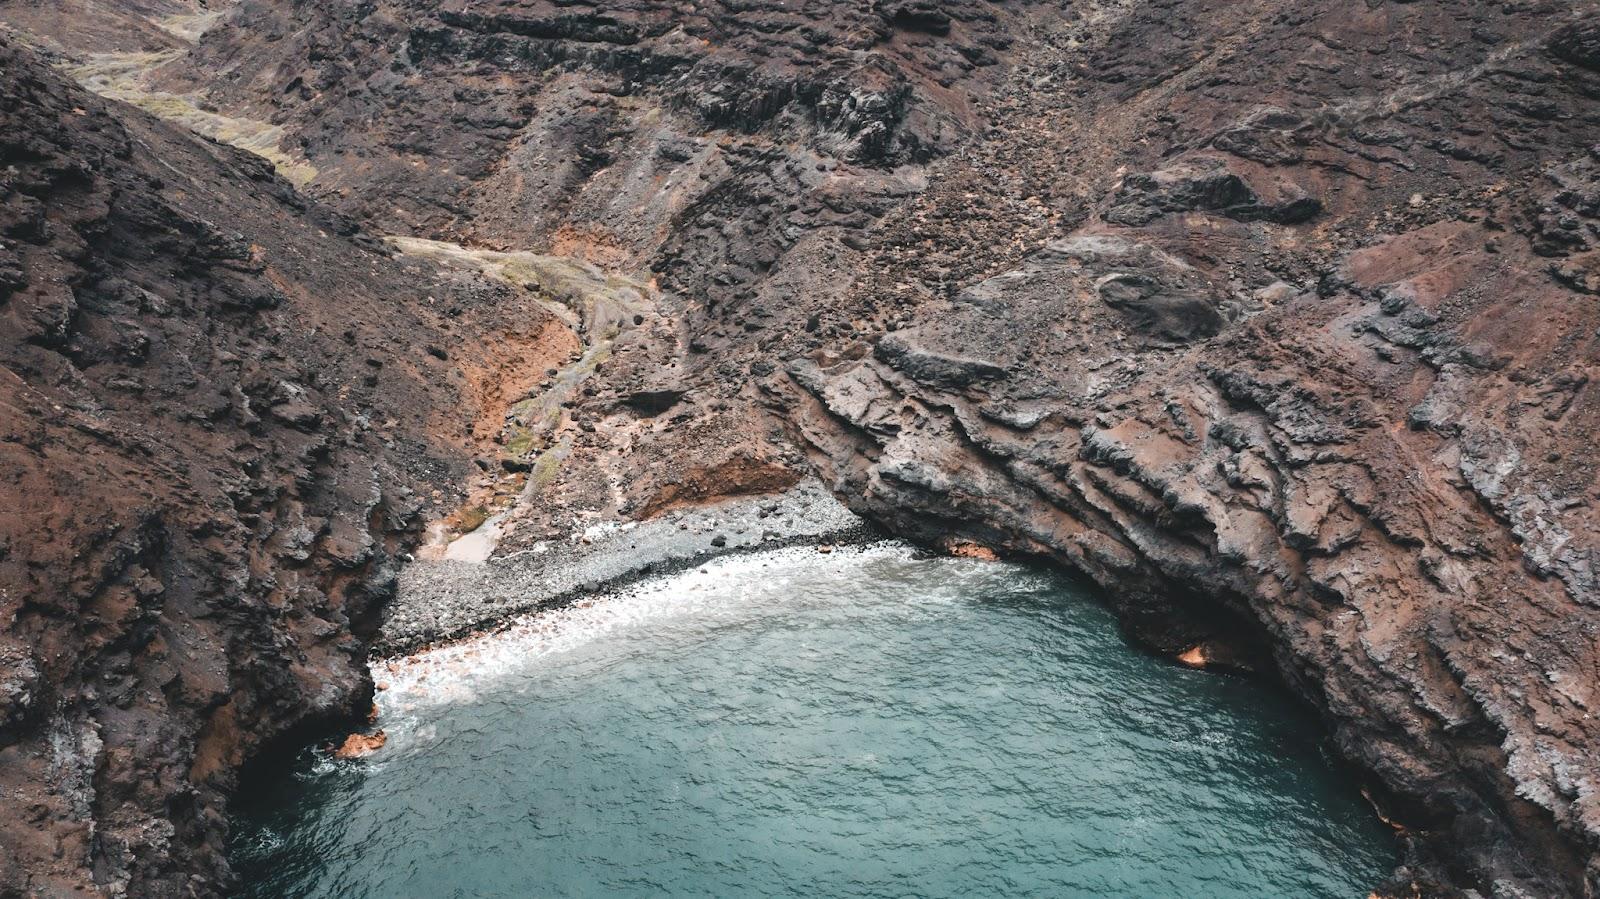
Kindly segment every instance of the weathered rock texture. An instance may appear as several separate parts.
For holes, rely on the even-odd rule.
[[[460,416],[472,409],[465,377],[417,346],[454,347],[456,329],[493,334],[505,311],[516,327],[536,326],[545,313],[519,309],[503,286],[452,279],[393,260],[346,219],[309,205],[254,155],[194,140],[127,107],[111,110],[10,42],[0,42],[0,546],[0,837],[0,895],[69,895],[80,889],[139,896],[215,895],[226,881],[223,804],[239,764],[265,742],[300,726],[361,711],[370,700],[365,644],[398,574],[397,548],[419,521],[426,502],[413,488],[458,482],[469,454]]]
[[[578,259],[629,274],[642,304],[585,342],[588,364],[551,371],[537,427],[511,413],[507,485],[479,484],[513,506],[504,523],[508,550],[607,515],[643,515],[721,494],[771,489],[815,470],[858,511],[929,543],[991,546],[1077,566],[1104,584],[1133,636],[1160,650],[1272,670],[1324,715],[1339,750],[1371,780],[1378,803],[1404,827],[1405,861],[1384,892],[1513,896],[1600,896],[1600,626],[1596,376],[1600,345],[1600,11],[1590,2],[1159,0],[1153,2],[596,4],[246,1],[152,83],[285,128],[285,149],[316,166],[310,194],[384,231]],[[587,309],[617,288],[590,277],[575,299]],[[497,261],[498,284],[520,280]]]

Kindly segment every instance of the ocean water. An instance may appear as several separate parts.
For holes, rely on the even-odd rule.
[[[807,548],[728,560],[526,622],[505,634],[378,668],[380,719],[389,743],[365,761],[337,762],[312,749],[285,770],[260,773],[237,805],[231,857],[251,896],[337,897],[750,896],[857,897],[944,896],[1359,897],[1392,866],[1396,847],[1349,777],[1333,765],[1315,720],[1274,688],[1245,679],[1186,670],[1128,647],[1108,613],[1071,579],[1015,565],[923,557],[895,543],[823,554]]]

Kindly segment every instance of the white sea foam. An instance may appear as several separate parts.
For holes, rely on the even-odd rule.
[[[788,601],[796,592],[785,587],[792,583],[813,586],[832,573],[837,579],[841,566],[853,567],[875,560],[906,560],[916,551],[904,543],[887,541],[825,554],[810,546],[719,558],[694,569],[642,583],[619,592],[579,600],[563,608],[516,618],[503,630],[404,657],[373,663],[373,678],[383,688],[378,695],[379,725],[387,730],[391,741],[427,741],[419,726],[429,709],[442,704],[470,702],[503,686],[505,681],[553,658],[601,639],[693,615],[697,620],[737,620],[761,613],[763,606]]]

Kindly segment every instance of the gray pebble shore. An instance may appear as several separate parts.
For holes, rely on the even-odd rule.
[[[594,526],[570,539],[478,562],[450,560],[418,561],[407,565],[373,650],[377,656],[394,656],[492,628],[516,615],[559,606],[585,595],[625,586],[645,577],[683,570],[719,556],[799,545],[861,542],[882,535],[850,511],[815,481],[805,481],[783,494],[738,498],[715,505],[672,511],[646,521]]]

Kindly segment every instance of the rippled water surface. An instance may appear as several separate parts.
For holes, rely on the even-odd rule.
[[[256,896],[917,896],[1360,897],[1392,862],[1393,844],[1343,773],[1332,769],[1313,719],[1262,684],[1178,668],[1125,646],[1108,614],[1069,580],[1011,565],[917,557],[902,547],[885,545],[825,555],[803,549],[727,561],[538,620],[492,640],[444,650],[376,672],[388,746],[366,761],[336,763],[310,752],[290,771],[267,775],[241,803],[232,858]]]

